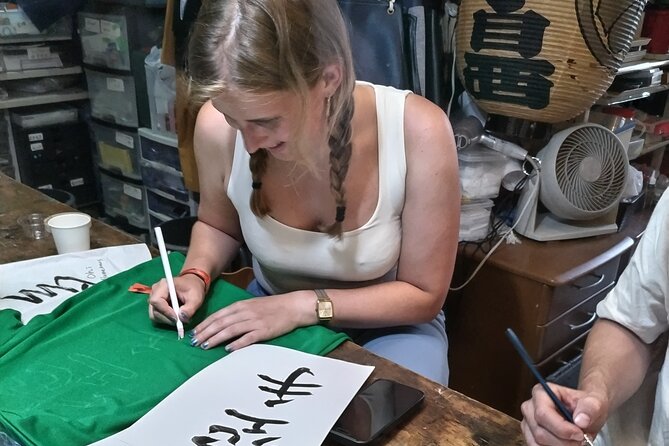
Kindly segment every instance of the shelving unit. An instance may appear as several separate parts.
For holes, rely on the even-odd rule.
[[[595,103],[598,105],[609,106],[646,98],[656,93],[669,90],[669,85],[656,85],[654,86],[644,87],[616,93],[606,93]],[[669,58],[660,60],[648,59],[627,63],[617,70],[616,75],[622,75],[631,73],[638,71],[669,66]]]
[[[151,228],[169,221],[181,219],[196,215],[197,211],[197,204],[192,194],[186,187],[178,153],[178,144],[176,136],[146,128],[139,128],[139,134],[141,153],[141,166],[143,182],[146,186],[147,196],[146,206]],[[151,241],[155,244],[155,237],[151,231]]]
[[[666,139],[662,141],[649,146],[644,148],[641,152],[640,156],[668,146],[669,144],[669,139]]]
[[[145,59],[151,48],[160,44],[163,35],[164,5],[159,2],[149,5],[142,2],[130,2],[126,0],[89,0],[78,13],[77,22],[82,51],[85,77],[90,94],[91,118],[89,126],[95,142],[94,159],[102,187],[102,197],[104,213],[114,225],[148,239],[150,223],[147,207],[148,193],[140,168],[140,147],[138,129],[151,125],[145,70]]]
[[[58,35],[54,36],[42,35],[23,35],[21,36],[4,36],[1,38],[2,44],[21,44],[39,42],[48,42],[63,41],[67,41],[71,40],[71,36],[62,36]]]
[[[37,95],[21,93],[4,100],[0,103],[0,110],[5,109],[9,109],[21,107],[50,104],[82,100],[88,99],[88,92],[84,89],[76,88],[66,90],[56,93],[49,93]]]
[[[70,67],[36,69],[17,72],[0,72],[0,81],[5,81],[25,79],[67,75],[83,73],[81,66],[72,66]]]
[[[647,69],[657,68],[662,67],[669,64],[669,57],[668,59],[654,60],[645,59],[641,61],[632,62],[624,65],[616,71],[617,75],[630,73],[636,71]]]
[[[0,141],[0,171],[32,187],[62,189],[75,195],[77,206],[86,206],[97,201],[97,186],[93,175],[88,135],[81,123],[82,115],[80,107],[89,97],[83,77],[83,70],[77,44],[73,37],[72,17],[65,17],[41,34],[6,35],[0,36],[0,88],[4,97],[0,101],[0,113],[3,137]],[[48,121],[37,117],[51,114]]]
[[[669,90],[669,84],[662,84],[664,85],[659,85],[644,87],[613,94],[608,93],[601,97],[596,103],[598,105],[602,105],[607,106],[620,104],[649,97],[653,94],[664,91]]]
[[[19,181],[21,180],[19,171],[11,125],[10,117],[8,112],[4,112],[0,121],[1,130],[0,135],[5,136],[0,141],[7,141],[7,145],[5,146],[0,145],[0,170],[5,174],[13,177]]]
[[[596,101],[596,105],[605,106],[619,105],[638,100],[648,98],[653,95],[662,92],[669,91],[669,84],[661,84],[627,90],[622,92],[607,92],[601,98]],[[633,73],[637,71],[653,69],[656,68],[669,67],[669,57],[657,60],[648,58],[624,64],[616,73],[616,75],[623,75]],[[664,154],[664,149],[669,146],[669,139],[665,139],[660,141],[644,146],[640,153],[634,156],[635,159],[648,154],[653,153],[651,164],[651,168],[655,170],[659,168]],[[666,110],[664,115],[669,117]]]

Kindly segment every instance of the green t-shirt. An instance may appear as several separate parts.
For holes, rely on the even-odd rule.
[[[127,289],[134,283],[152,284],[164,276],[160,257],[149,261],[92,286],[66,301],[49,314],[37,316],[24,326],[15,310],[0,310],[0,428],[24,445],[85,445],[106,437],[128,427],[189,378],[205,367],[227,354],[222,346],[208,350],[190,347],[188,337],[178,341],[175,329],[154,325],[148,318],[147,295],[131,293]],[[327,354],[347,338],[345,334],[337,333],[322,326],[312,326],[295,330],[268,343],[320,355]],[[206,302],[186,328],[193,327],[206,315],[235,301],[247,298],[249,293],[219,279],[213,286]],[[170,262],[173,271],[180,271],[184,261],[183,254],[171,253]]]

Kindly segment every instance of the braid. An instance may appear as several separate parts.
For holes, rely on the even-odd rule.
[[[265,199],[261,189],[262,182],[261,179],[266,169],[267,165],[268,154],[266,150],[261,149],[257,151],[250,156],[249,166],[252,174],[252,188],[253,188],[250,201],[250,206],[253,213],[259,217],[264,217],[269,212],[270,208]]]
[[[342,231],[342,223],[345,217],[346,201],[344,183],[348,170],[352,147],[351,137],[352,133],[351,122],[354,109],[353,97],[350,97],[343,105],[338,121],[334,125],[328,141],[330,149],[330,180],[331,190],[335,198],[336,204],[336,215],[335,222],[324,229],[327,233],[333,236],[341,237]]]

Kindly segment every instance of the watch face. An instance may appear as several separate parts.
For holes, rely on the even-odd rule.
[[[318,306],[318,315],[319,319],[322,319],[327,320],[332,318],[333,316],[333,310],[332,303],[327,301],[319,301]]]

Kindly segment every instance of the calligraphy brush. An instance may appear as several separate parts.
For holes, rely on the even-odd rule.
[[[549,386],[534,364],[525,348],[513,330],[507,327],[505,334],[521,357],[523,361],[527,366],[561,413],[566,420],[574,424],[573,415],[558,398]],[[589,446],[593,446],[592,440],[584,433],[584,442]]]

